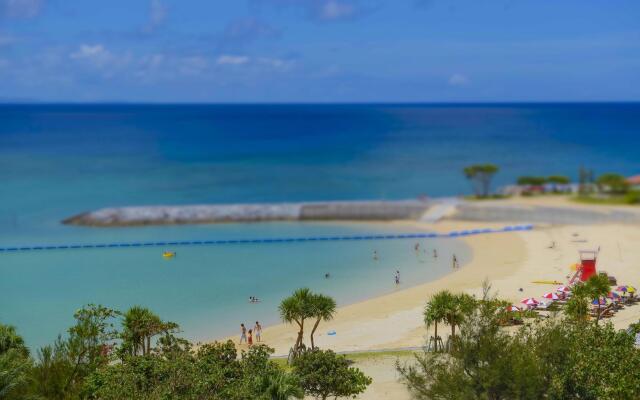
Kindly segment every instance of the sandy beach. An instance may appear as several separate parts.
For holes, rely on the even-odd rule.
[[[640,285],[640,228],[633,225],[573,225],[555,226],[538,224],[533,231],[499,233],[461,238],[473,251],[472,260],[461,268],[440,279],[354,304],[340,307],[333,321],[320,324],[315,342],[321,347],[342,352],[408,348],[422,346],[428,333],[423,324],[422,312],[428,298],[442,288],[481,296],[483,281],[488,280],[498,296],[518,304],[523,297],[541,297],[543,293],[555,290],[557,285],[533,283],[538,280],[555,280],[565,282],[572,273],[570,267],[579,260],[578,250],[599,250],[598,269],[616,277],[619,284]],[[365,372],[369,371],[387,383],[373,385],[361,398],[365,399],[384,398],[387,391],[407,392],[396,380],[393,357],[382,357],[382,360],[361,360],[357,363]],[[295,340],[296,327],[285,324],[265,327],[263,334],[263,341],[276,349],[276,355],[286,355]],[[445,220],[434,224],[403,222],[394,222],[399,229],[411,226],[439,232],[486,227],[501,227],[505,224]],[[626,307],[611,318],[616,328],[622,329],[640,319],[640,307]],[[573,205],[562,198],[534,199],[530,204]],[[528,198],[508,201],[527,205]],[[608,207],[577,205],[605,211]],[[327,331],[335,331],[336,335],[327,335]],[[556,242],[554,248],[549,248],[552,242]]]

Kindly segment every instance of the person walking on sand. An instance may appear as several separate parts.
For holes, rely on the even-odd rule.
[[[240,324],[241,330],[241,334],[239,343],[242,344],[244,340],[245,344],[247,341],[247,337],[246,335],[247,331],[245,326],[244,323],[242,323]]]
[[[258,320],[257,322],[256,320],[255,325],[253,331],[255,332],[256,340],[256,342],[261,342],[261,334],[262,328]]]
[[[248,334],[248,346],[252,346],[253,344],[252,331],[253,330],[249,329]]]

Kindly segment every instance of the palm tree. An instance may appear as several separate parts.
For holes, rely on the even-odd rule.
[[[433,338],[435,342],[435,351],[438,351],[438,341],[439,339],[437,327],[438,323],[445,320],[447,308],[448,308],[452,301],[453,295],[447,290],[443,290],[443,291],[436,293],[427,304],[424,311],[424,320],[428,329],[434,324],[435,333]]]
[[[148,309],[140,306],[133,306],[124,314],[122,338],[124,346],[129,348],[132,355],[137,355],[139,351],[143,356],[151,353],[151,340],[154,336],[176,330],[179,326],[175,323],[162,321],[158,316]]]
[[[461,325],[467,317],[475,309],[476,303],[475,299],[471,296],[465,293],[463,293],[456,295],[451,295],[446,297],[445,310],[445,320],[451,328],[451,338],[455,338],[455,327]]]
[[[296,354],[301,347],[303,342],[304,326],[305,320],[308,318],[313,317],[312,300],[313,295],[309,288],[302,288],[297,290],[290,296],[282,300],[281,304],[279,306],[279,311],[281,318],[284,322],[290,323],[295,322],[299,329],[296,341],[293,349]]]
[[[276,373],[267,375],[263,379],[263,391],[265,400],[290,400],[291,398],[300,399],[304,398],[304,391],[301,387],[297,379],[294,375],[288,374],[280,371]]]
[[[596,320],[596,326],[601,318],[600,311],[600,298],[605,297],[609,293],[611,289],[607,275],[594,275],[588,279],[585,285],[586,289],[590,294],[592,299],[598,300],[598,314]]]
[[[314,341],[314,334],[321,320],[328,321],[332,319],[336,311],[336,303],[334,299],[328,296],[320,294],[316,294],[312,296],[312,311],[313,315],[316,319],[316,321],[311,332],[310,337],[312,349],[315,348]]]

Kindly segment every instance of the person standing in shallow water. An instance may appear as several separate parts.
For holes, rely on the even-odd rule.
[[[256,340],[256,342],[261,342],[261,334],[262,328],[259,322],[257,321],[256,320],[255,325],[253,331],[255,332]]]
[[[455,254],[454,253],[452,260],[452,269],[457,269],[459,266],[457,258]]]
[[[245,344],[247,341],[247,337],[246,335],[247,331],[245,326],[244,323],[241,323],[240,325],[241,329],[240,344],[242,344],[244,340]]]

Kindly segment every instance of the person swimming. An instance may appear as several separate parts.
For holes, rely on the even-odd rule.
[[[329,279],[330,278],[330,274],[329,273],[325,273],[325,279]]]

